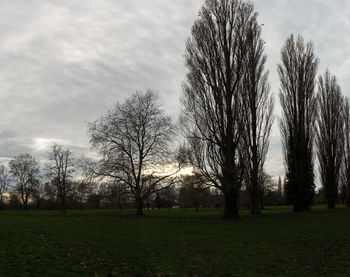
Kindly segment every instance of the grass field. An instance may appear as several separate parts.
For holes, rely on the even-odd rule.
[[[350,276],[350,208],[338,208],[330,211],[318,205],[308,212],[297,214],[290,213],[292,207],[267,207],[262,216],[250,216],[247,211],[241,211],[242,217],[236,221],[221,221],[220,216],[221,210],[202,210],[198,211],[177,209],[149,211],[143,218],[134,217],[132,210],[120,211],[111,210],[77,211],[68,211],[65,215],[55,211],[0,212],[0,276]]]

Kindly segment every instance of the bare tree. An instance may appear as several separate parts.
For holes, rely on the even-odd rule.
[[[136,203],[137,215],[143,215],[143,206],[145,198],[149,195],[163,189],[171,184],[171,178],[179,169],[171,169],[175,162],[170,152],[170,146],[174,138],[173,126],[170,117],[164,115],[157,98],[153,92],[149,91],[145,93],[135,93],[122,104],[118,104],[104,116],[97,121],[89,125],[90,140],[92,147],[98,151],[102,156],[101,160],[95,164],[89,163],[94,175],[116,183],[122,183],[128,186],[134,197]]]
[[[323,77],[320,75],[318,85],[318,110],[316,139],[320,176],[321,182],[325,190],[326,196],[328,203],[328,208],[334,208],[337,199],[340,177],[340,171],[344,155],[344,115],[343,111],[344,99],[342,95],[340,87],[337,82],[336,77],[331,75],[327,70]]]
[[[0,168],[0,209],[2,209],[3,205],[3,198],[4,194],[7,190],[9,186],[10,182],[10,178],[8,170],[4,165],[1,165]]]
[[[260,206],[263,211],[264,209],[265,198],[269,195],[269,193],[276,191],[276,183],[273,179],[271,175],[268,174],[264,171],[262,174],[263,193],[263,197],[261,199]]]
[[[24,209],[28,209],[28,200],[34,193],[39,184],[39,165],[35,158],[27,153],[26,154],[22,154],[15,157],[9,162],[10,174],[12,175],[13,179],[16,183],[15,186],[15,190],[20,196]]]
[[[312,43],[304,44],[303,38],[299,35],[296,41],[292,34],[287,40],[281,52],[282,63],[278,65],[278,71],[280,79],[280,100],[282,108],[282,117],[280,121],[280,125],[286,170],[286,181],[285,185],[287,198],[289,203],[294,205],[294,212],[307,210],[313,199],[315,188],[314,182],[313,161],[314,132],[316,115],[316,108],[315,79],[318,63],[318,61],[314,54]]]
[[[91,185],[90,190],[88,195],[87,200],[88,207],[95,209],[100,209],[104,201],[107,197],[107,194],[108,192],[104,183],[99,183],[91,182]]]
[[[177,205],[176,193],[175,186],[171,186],[167,187],[161,191],[157,192],[153,201],[153,205],[158,208],[166,208],[169,210],[168,211],[175,205]]]
[[[42,203],[44,199],[45,195],[45,184],[44,184],[41,182],[39,182],[32,194],[30,198],[32,203],[37,210],[42,208]]]
[[[84,203],[86,203],[89,195],[92,189],[91,190],[92,182],[87,178],[83,178],[85,179],[77,180],[72,182],[72,192],[75,198],[79,204],[79,207],[82,211],[84,208]]]
[[[270,93],[270,87],[268,81],[268,72],[264,70],[267,57],[264,53],[264,42],[261,37],[261,28],[255,17],[249,22],[250,26],[247,32],[246,43],[246,48],[247,54],[243,64],[244,68],[243,86],[241,91],[243,100],[242,103],[243,107],[241,119],[242,119],[242,140],[241,151],[243,152],[245,175],[245,185],[250,198],[251,214],[260,214],[260,203],[263,196],[263,184],[264,164],[269,145],[269,140],[270,132],[273,121],[273,108],[274,104],[273,99]]]
[[[115,205],[121,210],[123,209],[123,205],[128,199],[130,194],[130,190],[128,186],[123,183],[107,183],[106,186],[108,192],[108,196],[107,197],[113,208]],[[147,205],[147,201],[149,197],[145,200],[146,205]],[[149,205],[147,207],[149,210]]]
[[[197,174],[193,174],[195,175],[187,175],[182,177],[180,181],[181,186],[180,189],[179,193],[179,197],[182,202],[183,203],[190,202],[189,205],[194,207],[197,212],[202,198],[202,196],[203,196],[208,193],[209,189],[208,185],[206,184],[204,180],[202,180],[201,176]]]
[[[349,208],[350,206],[350,105],[349,100],[346,96],[344,106],[344,119],[343,117],[344,123],[344,158],[342,168],[342,181],[344,194],[346,195],[346,203]]]
[[[71,180],[73,176],[75,169],[74,161],[72,153],[69,149],[57,144],[53,144],[50,149],[48,153],[50,162],[47,167],[48,175],[51,179],[52,183],[56,189],[56,192],[60,202],[60,207],[63,213],[66,209],[65,204],[67,194],[71,189]]]
[[[256,16],[250,3],[244,3],[239,0],[207,0],[200,11],[199,16],[192,28],[192,35],[187,41],[185,57],[188,73],[184,85],[182,101],[183,106],[182,119],[182,124],[191,149],[192,156],[190,160],[193,167],[215,187],[222,190],[225,201],[224,218],[237,218],[239,206],[238,198],[243,172],[239,157],[238,148],[241,137],[240,118],[242,109],[241,92],[244,70],[244,61],[247,55],[246,42],[247,33],[251,22],[255,20]]]

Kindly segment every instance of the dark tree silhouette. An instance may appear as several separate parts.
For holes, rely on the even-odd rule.
[[[255,15],[250,21],[248,30],[246,36],[246,56],[243,63],[244,69],[244,73],[242,89],[242,102],[243,108],[241,117],[242,121],[242,141],[241,148],[245,172],[245,179],[244,183],[250,198],[251,214],[260,214],[260,204],[264,193],[263,184],[264,164],[269,145],[269,137],[271,128],[273,121],[273,99],[270,94],[270,87],[268,83],[268,72],[265,71],[266,55],[264,55],[264,42],[261,37],[261,27],[258,23]]]
[[[4,165],[0,165],[0,209],[4,208],[3,207],[3,202],[4,194],[7,190],[9,186],[10,182],[10,178],[8,170]]]
[[[72,153],[69,149],[57,144],[53,144],[50,149],[48,153],[50,162],[47,168],[48,172],[48,175],[51,179],[52,184],[55,188],[58,197],[60,202],[60,207],[62,212],[65,212],[65,207],[66,197],[68,193],[72,190],[72,178],[75,171],[75,166],[73,157]]]
[[[274,192],[275,190],[276,184],[273,179],[271,175],[268,174],[264,171],[262,174],[263,193],[263,198],[262,196],[260,206],[263,211],[264,209],[264,204],[266,196],[271,192]]]
[[[26,154],[22,154],[14,157],[9,163],[10,172],[15,182],[15,192],[19,194],[23,205],[24,209],[28,209],[28,200],[34,193],[39,184],[39,167],[38,163],[34,157],[27,153]]]
[[[279,176],[278,181],[278,192],[281,198],[283,196],[282,187],[282,183],[281,176]]]
[[[157,98],[153,92],[149,91],[145,93],[135,93],[122,104],[118,104],[104,116],[95,122],[89,125],[90,140],[92,147],[98,151],[102,156],[101,160],[95,164],[90,161],[89,167],[95,176],[106,179],[106,181],[125,184],[129,187],[135,201],[137,210],[136,215],[143,215],[143,207],[145,199],[151,194],[170,186],[173,183],[172,178],[179,170],[178,166],[174,164],[175,160],[170,151],[170,146],[174,138],[173,126],[170,117],[164,115]],[[174,166],[173,170],[168,171],[170,166]]]
[[[202,180],[201,176],[197,174],[195,174],[191,175],[183,176],[180,180],[181,188],[180,186],[179,194],[180,202],[185,203],[189,206],[194,207],[197,212],[199,207],[203,196],[207,195],[209,191],[209,188],[207,184]]]
[[[79,208],[82,210],[83,210],[88,198],[88,196],[91,190],[92,182],[86,178],[82,178],[82,179],[74,181],[73,180],[71,184],[72,192],[74,198],[78,203]]]
[[[316,108],[315,79],[318,63],[318,61],[314,54],[312,43],[304,44],[303,38],[299,35],[295,41],[293,34],[287,40],[281,52],[282,63],[278,65],[278,71],[281,83],[280,88],[280,100],[282,108],[282,117],[280,121],[280,125],[286,170],[286,181],[285,186],[288,202],[294,206],[293,210],[296,212],[307,210],[313,199],[315,188],[314,182],[313,159],[314,132],[316,116]]]
[[[318,108],[316,141],[319,166],[320,177],[328,203],[328,208],[334,208],[337,199],[340,177],[340,171],[344,155],[344,126],[343,109],[344,101],[340,87],[337,82],[336,77],[331,75],[327,70],[323,77],[320,75],[318,85]]]
[[[349,100],[346,96],[344,106],[344,119],[343,117],[344,123],[344,158],[342,168],[342,182],[344,194],[346,195],[346,203],[349,208],[350,206],[350,105]]]
[[[130,191],[128,187],[123,183],[109,183],[105,184],[107,192],[107,198],[111,204],[112,207],[116,206],[120,210],[122,210],[123,206],[123,202],[124,204],[128,199],[130,193],[128,192]]]
[[[182,118],[182,125],[192,153],[190,161],[193,167],[214,186],[222,190],[224,197],[224,218],[238,218],[238,203],[239,191],[242,181],[243,172],[239,156],[238,149],[241,137],[240,122],[242,108],[241,91],[244,72],[244,61],[247,56],[247,44],[246,39],[249,28],[256,17],[251,4],[235,0],[207,0],[200,11],[199,16],[192,28],[192,36],[187,39],[185,57],[188,72],[184,86],[182,100],[183,107]]]

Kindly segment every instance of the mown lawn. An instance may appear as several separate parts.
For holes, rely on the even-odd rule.
[[[85,211],[68,211],[65,215],[55,211],[0,212],[0,276],[350,276],[350,209],[342,207],[329,211],[324,207],[318,206],[308,212],[297,214],[291,213],[291,207],[268,207],[261,216],[250,216],[247,211],[241,211],[242,217],[235,221],[223,221],[220,217],[221,210],[202,210],[198,211],[178,209],[149,211],[143,218],[134,217],[132,210],[121,211],[111,210]]]

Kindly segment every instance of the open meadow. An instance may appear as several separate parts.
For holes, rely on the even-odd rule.
[[[70,210],[65,214],[55,211],[4,211],[0,213],[0,276],[350,276],[350,209],[344,207],[328,210],[322,206],[315,206],[311,211],[303,213],[291,213],[291,207],[267,207],[262,216],[252,216],[246,211],[241,211],[241,219],[234,221],[223,221],[220,216],[222,210],[204,209],[197,212],[191,209],[167,209],[148,211],[144,217],[136,217],[133,210],[90,210],[82,211]]]

